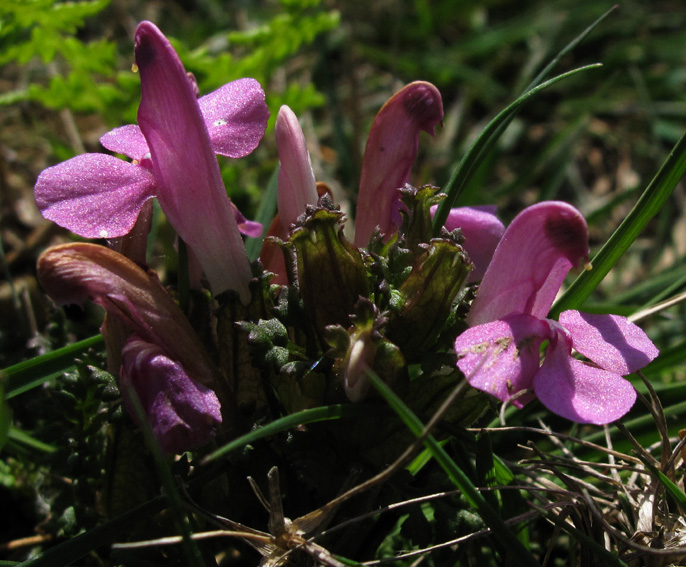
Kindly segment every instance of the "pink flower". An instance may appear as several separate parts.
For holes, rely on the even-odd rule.
[[[472,386],[519,407],[536,397],[550,410],[575,422],[605,424],[622,417],[632,406],[637,396],[633,386],[622,377],[646,365],[660,353],[641,329],[623,317],[612,315],[590,315],[571,310],[562,313],[558,321],[547,319],[547,314],[568,271],[588,256],[588,240],[586,223],[580,213],[570,205],[560,202],[544,202],[527,208],[518,215],[507,229],[495,251],[468,316],[468,322],[474,325],[456,339],[457,364]],[[540,345],[548,340],[544,363],[540,365]],[[572,357],[573,348],[592,362],[584,362]]]
[[[443,120],[442,100],[439,91],[430,83],[417,81],[409,84],[392,96],[379,111],[372,125],[365,149],[355,219],[355,246],[366,247],[376,227],[380,228],[382,234],[389,236],[398,230],[400,223],[400,211],[401,205],[399,189],[409,182],[411,172],[417,153],[419,132],[423,130],[433,135],[435,126]]]
[[[131,390],[135,391],[162,449],[168,453],[176,453],[204,444],[212,439],[222,419],[219,401],[211,387],[219,373],[198,336],[181,310],[165,290],[154,273],[145,271],[126,257],[103,246],[87,243],[71,243],[50,248],[41,255],[38,262],[39,281],[48,294],[59,304],[80,304],[87,298],[104,308],[108,316],[117,319],[130,335],[123,349],[120,373],[120,384],[124,401],[134,420],[140,425],[137,413],[132,411]]]
[[[138,116],[140,126],[130,125],[118,128],[104,135],[100,141],[107,149],[133,158],[131,163],[103,154],[84,154],[45,170],[38,178],[35,189],[36,203],[45,217],[86,238],[113,238],[129,233],[144,203],[152,197],[157,197],[171,224],[198,257],[215,293],[231,288],[245,294],[250,271],[247,256],[238,249],[242,244],[237,224],[249,235],[258,235],[262,228],[256,223],[248,223],[227,197],[214,153],[236,158],[250,154],[264,135],[268,114],[264,94],[258,82],[252,79],[242,79],[228,84],[200,99],[196,98],[194,87],[175,51],[160,31],[151,22],[142,22],[136,30],[136,59],[141,77],[142,98]]]
[[[296,116],[288,106],[283,105],[278,112],[275,127],[275,134],[279,158],[278,187],[278,212],[266,235],[286,242],[292,226],[300,215],[305,213],[307,205],[316,205],[319,197],[316,183],[304,135]],[[288,281],[284,252],[276,242],[270,238],[265,238],[260,258],[265,269],[274,274],[273,284],[286,285]]]
[[[138,125],[128,125],[114,129],[101,137],[100,142],[106,149],[125,155],[134,161],[130,163],[106,154],[83,154],[44,170],[39,176],[35,189],[35,198],[43,216],[85,238],[115,238],[129,233],[144,203],[159,192],[152,168],[149,147]],[[246,156],[257,146],[264,132],[267,117],[264,94],[255,79],[238,79],[197,100],[208,129],[213,150],[217,154],[237,158]],[[260,224],[248,221],[235,209],[236,217],[242,232],[249,236],[259,236],[261,228]]]

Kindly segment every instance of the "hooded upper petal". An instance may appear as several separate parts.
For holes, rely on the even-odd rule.
[[[467,281],[471,282],[481,280],[492,258],[494,252],[505,231],[505,227],[495,214],[496,206],[475,206],[473,207],[460,207],[451,209],[444,226],[450,231],[460,228],[465,239],[464,246],[475,268],[470,272]],[[432,218],[438,206],[434,204],[431,208]]]
[[[534,379],[534,390],[538,398],[548,409],[561,416],[579,423],[605,424],[619,419],[630,410],[636,399],[636,392],[632,385],[618,374],[585,363],[570,357],[571,341],[560,332],[547,349],[545,361]]]
[[[419,132],[423,130],[433,135],[435,126],[443,120],[442,100],[439,92],[433,84],[418,81],[409,84],[392,96],[380,110],[372,125],[364,154],[355,220],[355,246],[366,247],[375,228],[379,226],[383,234],[389,235],[397,231],[400,221],[399,211],[400,203],[398,190],[408,182],[417,153]]]
[[[249,78],[243,78],[226,84],[209,94],[199,98],[198,102],[207,128],[213,150],[218,154],[234,158],[244,157],[255,149],[263,137],[269,116],[268,108],[265,102],[265,94],[257,80]]]
[[[149,22],[141,22],[136,30],[135,55],[141,78],[142,98],[138,113],[138,122],[149,146],[158,187],[157,197],[165,214],[179,235],[193,250],[215,294],[231,289],[237,291],[245,302],[249,297],[248,284],[252,277],[248,257],[239,231],[231,204],[224,188],[220,172],[194,91],[183,66],[172,46],[155,25]]]
[[[569,270],[589,255],[587,227],[585,220],[578,210],[565,202],[549,201],[530,206],[521,212],[507,228],[494,253],[469,313],[468,323],[475,325],[499,319],[511,313],[523,313],[542,318],[546,316]]]
[[[275,133],[280,165],[278,176],[278,211],[283,227],[287,231],[300,215],[304,213],[308,204],[315,205],[318,200],[318,196],[315,179],[304,135],[296,116],[288,106],[284,105],[280,108],[276,121]]]
[[[155,192],[155,178],[150,170],[104,154],[83,154],[44,170],[38,177],[35,188],[35,197],[37,205],[44,217],[85,238],[112,238],[125,235],[132,229],[143,205]]]
[[[145,271],[132,261],[119,253],[99,245],[88,243],[70,243],[48,248],[38,259],[38,278],[45,291],[59,304],[81,304],[88,299],[104,307],[109,316],[118,318],[133,332],[137,333],[145,341],[159,345],[167,354],[172,354],[195,379],[204,383],[210,383],[216,371],[202,343],[182,311],[163,287],[154,273]]]
[[[550,329],[545,322],[529,315],[513,315],[499,320],[469,328],[456,339],[455,348],[458,358],[457,365],[467,379],[471,386],[490,394],[505,402],[522,391],[532,389],[534,376],[539,368],[539,350],[543,340],[549,337]],[[521,407],[533,398],[533,394],[524,394],[516,397],[512,402],[515,406]]]
[[[173,454],[197,447],[210,441],[215,435],[217,427],[222,421],[220,404],[215,392],[194,380],[179,363],[162,350],[158,345],[150,343],[135,335],[128,340],[122,351],[122,365],[120,371],[120,385],[124,404],[136,423],[142,425],[131,398],[134,391],[138,398],[153,432],[164,454]]]
[[[645,366],[651,361],[658,356],[659,352],[644,331],[624,317],[611,314],[593,314],[583,313],[573,310],[560,313],[559,322],[571,337],[573,348],[591,360],[603,369],[611,371],[621,375],[627,375]]]

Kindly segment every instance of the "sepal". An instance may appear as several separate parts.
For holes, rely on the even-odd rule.
[[[400,197],[404,206],[402,226],[402,234],[406,247],[414,252],[418,251],[420,244],[429,242],[433,235],[431,215],[432,208],[437,207],[439,202],[447,196],[438,192],[438,188],[428,185],[417,189],[408,183],[400,191]]]
[[[389,338],[400,347],[408,361],[415,360],[420,354],[433,346],[442,332],[462,289],[471,268],[471,263],[461,245],[448,237],[434,239],[424,246],[423,252],[418,256],[408,277],[391,297],[391,312],[388,333]]]
[[[323,196],[318,207],[308,207],[307,212],[290,236],[289,241],[295,252],[297,284],[306,309],[309,313],[316,329],[320,334],[327,325],[336,324],[347,326],[354,307],[360,297],[369,297],[369,285],[364,261],[360,251],[345,238],[342,229],[343,213],[333,208],[329,196]]]

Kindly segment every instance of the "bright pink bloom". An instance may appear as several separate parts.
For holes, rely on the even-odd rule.
[[[137,28],[135,36],[135,56],[141,77],[142,98],[138,113],[139,125],[151,151],[153,171],[161,189],[157,196],[163,210],[179,235],[193,251],[209,281],[214,295],[230,289],[239,293],[244,302],[249,298],[248,284],[252,277],[249,260],[236,222],[231,202],[227,196],[205,124],[191,84],[177,54],[166,38],[155,25],[149,22],[142,22]]]
[[[629,411],[636,399],[635,389],[621,376],[635,372],[660,354],[645,333],[625,318],[614,315],[590,315],[573,311],[562,312],[558,322],[545,318],[570,268],[577,265],[588,256],[588,240],[586,224],[580,213],[570,205],[560,202],[545,202],[527,208],[515,218],[504,234],[483,279],[467,320],[474,325],[458,337],[455,343],[459,367],[472,386],[520,408],[535,396],[552,411],[575,422],[601,424],[616,420]],[[572,348],[585,356],[592,362],[582,362],[572,357]],[[548,340],[544,363],[540,365],[540,345]]]
[[[430,83],[417,81],[409,84],[392,96],[381,109],[373,122],[367,142],[363,161],[355,220],[355,246],[366,247],[376,227],[380,228],[382,234],[389,236],[398,230],[400,223],[400,189],[408,182],[417,153],[419,132],[423,130],[433,135],[435,126],[443,120],[442,100],[439,91]]]
[[[264,93],[254,79],[242,79],[228,84],[200,99],[196,98],[195,89],[175,51],[157,28],[149,22],[141,22],[136,33],[136,57],[141,76],[142,96],[138,126],[130,125],[118,128],[104,135],[100,141],[107,149],[133,158],[132,164],[106,154],[85,154],[45,170],[38,178],[35,189],[36,201],[44,216],[86,238],[113,238],[129,233],[145,201],[154,196],[158,198],[166,215],[181,237],[193,248],[216,294],[230,288],[245,293],[247,284],[237,282],[248,277],[249,267],[237,248],[241,239],[235,227],[237,222],[245,234],[256,235],[262,231],[259,225],[245,220],[226,195],[214,153],[236,158],[251,153],[263,136],[268,116]]]
[[[480,285],[478,293],[468,316],[468,321],[471,326],[499,319],[511,313],[526,313],[542,319],[546,316],[569,270],[582,262],[589,255],[587,228],[584,218],[576,209],[567,203],[550,201],[537,204],[527,208],[515,218],[502,236]]]
[[[160,191],[153,172],[148,145],[138,125],[127,125],[112,130],[101,137],[100,142],[105,148],[132,158],[133,164],[106,154],[83,154],[44,170],[38,178],[35,189],[36,202],[44,217],[85,238],[114,238],[128,234],[145,202]],[[257,146],[264,132],[268,115],[262,89],[254,79],[240,79],[223,86],[198,100],[214,153],[235,158],[247,156]],[[261,229],[259,223],[248,221],[235,209],[236,217],[242,232],[249,236],[259,236]]]
[[[444,226],[450,231],[460,228],[465,239],[464,246],[474,266],[467,279],[468,283],[481,280],[497,246],[505,231],[505,227],[495,214],[496,206],[474,206],[472,207],[460,207],[451,209]],[[431,212],[432,218],[438,206],[431,206]]]

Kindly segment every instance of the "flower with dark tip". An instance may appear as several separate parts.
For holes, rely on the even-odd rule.
[[[525,209],[512,222],[503,235],[483,278],[467,319],[472,326],[455,340],[457,365],[472,386],[520,408],[535,396],[550,410],[568,419],[581,423],[605,424],[622,417],[634,405],[636,393],[631,383],[622,377],[644,367],[660,353],[643,331],[624,317],[607,314],[590,315],[573,310],[562,312],[558,321],[548,319],[547,314],[569,270],[588,257],[588,236],[585,219],[573,206],[562,202],[543,202]],[[544,363],[540,364],[540,347],[547,340]],[[579,360],[571,354],[574,350],[588,358],[590,362]]]
[[[133,391],[141,403],[146,417],[163,451],[168,454],[181,452],[204,444],[211,440],[222,421],[220,403],[212,387],[217,381],[218,371],[197,334],[181,310],[161,284],[153,272],[147,272],[125,256],[103,246],[87,243],[70,243],[47,249],[38,259],[38,278],[45,291],[59,304],[80,304],[87,299],[103,307],[109,317],[116,319],[129,334],[121,355],[120,384],[124,401],[134,420],[140,425],[140,418],[131,400]]]
[[[401,208],[400,190],[410,181],[410,175],[417,155],[419,132],[425,131],[432,135],[436,126],[443,120],[443,108],[441,96],[436,87],[428,82],[417,81],[407,85],[391,97],[380,110],[372,124],[364,153],[355,220],[355,246],[367,247],[374,230],[378,227],[383,235],[388,237],[397,232],[401,222],[400,212]]]

